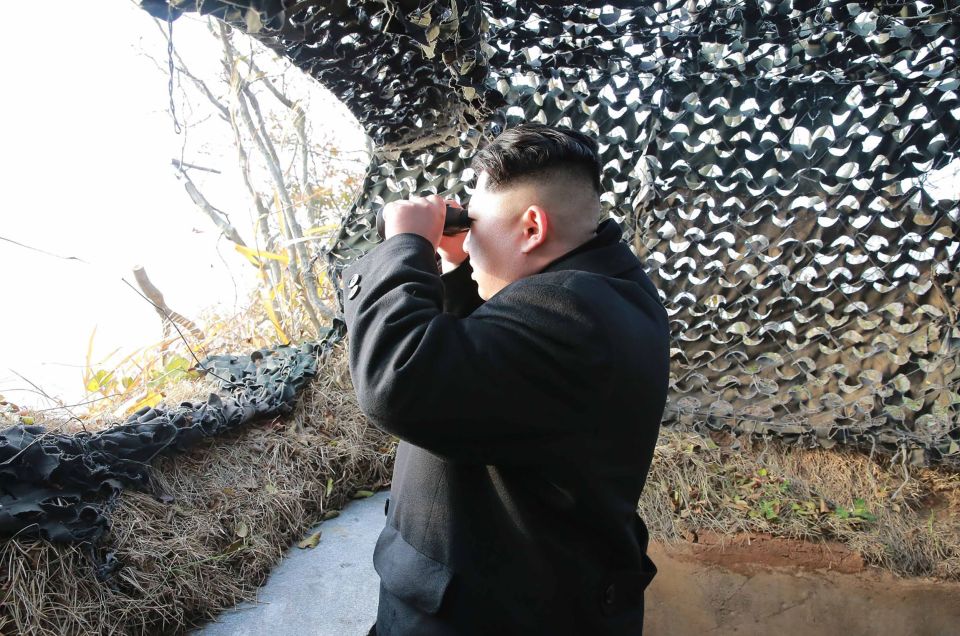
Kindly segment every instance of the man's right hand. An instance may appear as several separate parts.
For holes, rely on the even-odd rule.
[[[436,248],[442,235],[445,215],[445,206],[444,199],[437,195],[433,194],[426,197],[413,197],[407,200],[399,200],[388,203],[382,211],[384,224],[383,239],[388,239],[398,234],[409,233],[419,235],[426,239]]]

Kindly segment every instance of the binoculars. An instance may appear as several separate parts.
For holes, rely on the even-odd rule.
[[[469,230],[472,220],[468,217],[467,208],[458,208],[447,204],[443,234],[447,236],[452,236]],[[381,239],[384,239],[384,228],[383,209],[377,211],[376,225],[378,234]]]

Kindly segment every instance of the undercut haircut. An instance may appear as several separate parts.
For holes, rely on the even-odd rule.
[[[499,190],[513,183],[532,177],[543,176],[551,172],[567,171],[588,180],[597,194],[601,194],[600,167],[597,142],[587,134],[561,127],[553,127],[537,123],[525,123],[506,130],[476,154],[470,165],[478,175],[486,171],[488,188],[492,190]]]

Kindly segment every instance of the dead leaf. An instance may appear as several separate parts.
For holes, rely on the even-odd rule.
[[[321,531],[316,531],[301,541],[296,545],[301,549],[315,548],[318,544],[321,537]]]
[[[246,523],[242,523],[237,527],[236,532],[237,536],[244,538],[249,535],[249,528]]]
[[[245,544],[245,539],[241,538],[236,540],[229,545],[225,549],[225,550],[221,553],[225,555],[234,553],[241,549]]]

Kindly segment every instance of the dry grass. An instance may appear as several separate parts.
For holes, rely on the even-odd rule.
[[[77,548],[12,540],[0,545],[0,632],[24,634],[119,634],[176,633],[240,601],[253,598],[256,589],[286,549],[327,512],[341,507],[358,489],[378,488],[388,482],[394,444],[389,438],[366,423],[355,402],[342,347],[337,348],[320,378],[310,384],[291,419],[256,425],[238,433],[207,441],[188,454],[159,460],[154,469],[155,494],[125,491],[113,516],[112,528],[99,553],[113,552],[123,565],[108,586],[97,581],[89,559]],[[172,494],[173,503],[162,503],[155,495]]]
[[[960,581],[960,475],[939,469],[912,469],[908,474],[902,465],[874,459],[852,450],[803,450],[776,442],[748,444],[736,451],[720,448],[696,435],[664,430],[660,440],[639,508],[654,537],[665,542],[685,541],[703,529],[722,534],[741,532],[763,532],[782,537],[817,541],[823,539],[837,540],[863,556],[866,562],[905,576],[927,576]]]

